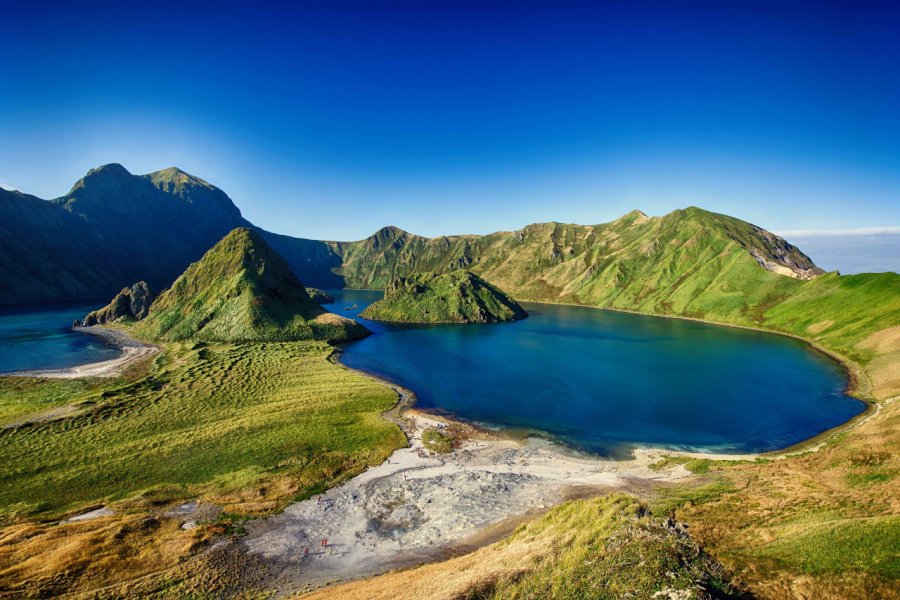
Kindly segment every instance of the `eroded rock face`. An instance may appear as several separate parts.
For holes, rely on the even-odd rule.
[[[124,288],[119,292],[107,306],[90,313],[81,321],[80,326],[87,326],[100,325],[126,319],[140,320],[147,316],[150,306],[155,298],[147,283],[143,281],[139,281],[130,287]]]

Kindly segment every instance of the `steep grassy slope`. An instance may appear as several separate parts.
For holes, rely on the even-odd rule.
[[[328,312],[310,298],[306,290],[281,257],[270,248],[256,231],[240,227],[229,233],[197,262],[191,265],[152,305],[148,316],[136,326],[135,330],[139,335],[155,340],[179,341],[188,339],[237,342],[256,341],[281,341],[318,339],[335,341],[357,338],[367,334],[366,329],[353,321]]]
[[[389,282],[383,299],[372,304],[361,313],[361,317],[373,320],[420,323],[488,323],[514,320],[526,317],[527,313],[511,298],[502,291],[467,270],[458,270],[441,275],[422,273],[407,277],[396,277]]]
[[[800,285],[787,299],[766,311],[764,324],[770,328],[795,334],[809,339],[852,360],[864,368],[859,384],[861,392],[880,399],[900,395],[900,275],[893,273],[863,274],[844,276],[831,273]]]
[[[699,488],[683,490],[664,503],[676,509],[677,518],[690,524],[691,535],[746,583],[758,598],[774,599],[817,598],[842,599],[847,598],[876,599],[898,598],[900,531],[900,463],[900,404],[893,402],[882,404],[878,415],[829,441],[821,450],[785,460],[744,463],[697,461],[690,468],[706,474],[707,482]]]
[[[488,599],[552,598],[561,600],[641,598],[721,598],[738,597],[720,566],[706,556],[692,540],[672,523],[648,516],[646,508],[634,498],[619,493],[599,498],[569,502],[553,509],[542,517],[521,527],[507,539],[467,555],[439,563],[341,586],[307,596],[312,600],[324,598],[365,599],[443,599],[447,598]]]
[[[138,278],[127,279],[129,270],[123,264],[108,264],[105,272],[92,266],[103,263],[106,255],[103,249],[103,236],[82,219],[40,198],[0,188],[0,304],[5,304],[62,298],[87,298],[110,295]],[[119,282],[111,286],[110,280]]]

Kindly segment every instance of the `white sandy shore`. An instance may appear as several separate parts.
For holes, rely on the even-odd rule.
[[[135,339],[123,332],[95,326],[74,328],[74,331],[100,337],[107,343],[120,349],[123,353],[118,357],[104,361],[60,369],[26,370],[4,374],[9,376],[69,379],[88,377],[115,377],[137,362],[158,352],[158,347]]]
[[[410,447],[395,451],[388,461],[319,496],[289,506],[279,515],[246,523],[247,535],[229,550],[246,556],[252,564],[266,564],[265,585],[275,587],[282,596],[340,581],[356,579],[445,557],[487,542],[511,528],[496,527],[492,538],[484,533],[491,528],[543,510],[570,497],[616,490],[643,491],[659,483],[678,481],[692,476],[681,464],[659,472],[648,468],[662,457],[663,451],[637,450],[633,460],[617,461],[577,455],[546,441],[530,439],[523,442],[500,439],[475,439],[464,442],[461,448],[443,456],[426,451],[421,440],[422,431],[437,425],[438,419],[411,411]]]

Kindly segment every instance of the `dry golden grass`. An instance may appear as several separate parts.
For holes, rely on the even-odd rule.
[[[867,365],[866,370],[872,383],[872,396],[879,399],[889,398],[900,394],[900,325],[875,332],[856,345],[859,349],[872,352],[874,356]]]
[[[465,555],[442,562],[425,565],[411,570],[395,572],[380,576],[327,589],[303,596],[304,600],[320,600],[338,598],[349,600],[415,600],[464,598],[472,590],[481,588],[501,580],[512,580],[519,577],[535,564],[549,555],[550,547],[535,540],[526,540],[515,544],[494,544]]]
[[[101,588],[124,578],[135,579],[172,567],[188,556],[195,547],[202,542],[208,531],[184,531],[179,528],[179,521],[132,514],[105,517],[94,520],[50,527],[31,523],[23,523],[4,528],[0,534],[0,598],[47,598],[66,592]]]

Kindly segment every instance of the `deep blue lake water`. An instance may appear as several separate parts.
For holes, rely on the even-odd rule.
[[[840,424],[864,410],[864,404],[843,394],[847,378],[840,365],[796,340],[780,336],[680,320],[626,314],[581,307],[526,304],[530,318],[506,324],[410,326],[363,321],[375,334],[344,346],[343,363],[411,388],[418,395],[418,406],[441,411],[483,425],[543,433],[583,450],[614,455],[633,444],[736,453],[782,449]],[[101,302],[0,308],[0,371],[69,367],[114,358],[120,353],[92,336],[70,332],[71,321],[100,306]],[[330,310],[352,317],[381,296],[381,292],[338,290]]]
[[[734,453],[768,451],[788,447],[844,422],[864,410],[865,404],[844,394],[847,377],[839,364],[799,341],[781,336],[681,320],[603,311],[590,308],[525,303],[531,317],[517,322],[500,324],[411,326],[362,321],[375,335],[344,345],[343,363],[351,367],[373,373],[415,391],[419,407],[441,410],[473,423],[543,432],[582,450],[613,455],[633,444]],[[326,308],[353,318],[382,292],[336,290],[336,302]]]
[[[73,303],[59,303],[28,306],[0,307],[0,373],[21,370],[66,368],[111,359],[120,355],[120,351],[107,345],[95,336],[70,331],[73,320],[82,318],[89,312],[102,306],[105,302],[88,303],[82,302]]]

